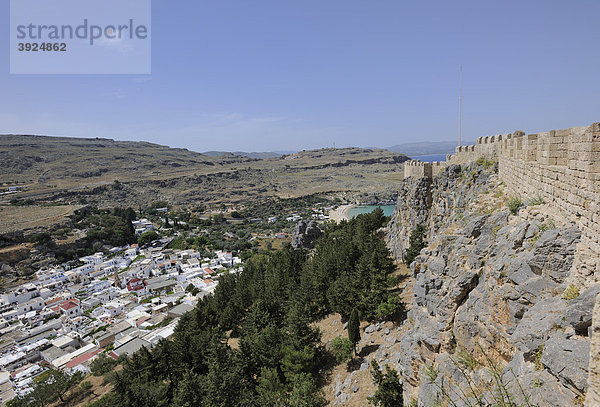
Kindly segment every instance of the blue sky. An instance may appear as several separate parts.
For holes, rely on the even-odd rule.
[[[530,132],[584,125],[600,120],[599,98],[600,92],[600,2],[596,0],[462,1],[356,1],[352,0],[226,1],[152,1],[152,75],[9,75],[9,41],[0,41],[0,132],[113,138],[123,140],[144,140],[197,151],[218,150],[270,151],[341,146],[389,146],[405,142],[453,140],[458,136],[458,66],[463,65],[463,140],[521,129]],[[9,4],[2,0],[0,10],[8,24]]]

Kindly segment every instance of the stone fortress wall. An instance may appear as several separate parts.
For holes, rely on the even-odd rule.
[[[448,165],[469,163],[481,157],[497,161],[499,176],[511,194],[520,195],[523,200],[541,197],[544,201],[557,206],[578,225],[582,233],[582,242],[596,252],[600,252],[600,122],[586,127],[578,127],[526,135],[522,130],[509,134],[477,138],[477,145],[458,146],[454,155],[449,155],[446,162],[425,163],[418,161],[409,161],[405,163],[405,177],[430,178]]]
[[[433,175],[436,174],[447,165],[446,162],[435,162],[431,163],[427,162],[422,162],[419,160],[411,160],[404,163],[404,177],[425,178],[432,178]]]

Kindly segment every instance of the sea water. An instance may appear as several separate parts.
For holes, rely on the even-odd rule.
[[[394,210],[395,205],[383,205],[379,206],[375,205],[369,205],[367,206],[357,206],[352,208],[347,211],[348,218],[353,218],[361,214],[369,213],[373,211],[377,208],[381,208],[383,211],[385,216],[391,216]]]

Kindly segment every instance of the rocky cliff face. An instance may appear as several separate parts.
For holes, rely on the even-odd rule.
[[[484,168],[473,163],[466,166],[452,165],[431,179],[406,179],[400,191],[397,207],[389,227],[388,240],[393,254],[400,259],[408,245],[409,232],[420,222],[428,229],[427,246],[411,265],[414,280],[413,297],[405,326],[409,330],[399,339],[401,351],[396,366],[404,381],[405,400],[417,399],[420,406],[430,406],[440,402],[455,405],[472,405],[478,399],[491,403],[498,397],[509,397],[522,404],[526,396],[533,406],[568,406],[582,403],[588,388],[588,369],[592,316],[596,296],[600,291],[600,284],[588,284],[580,289],[571,285],[576,248],[581,232],[548,204],[524,206],[515,216],[503,205],[506,199],[494,168]]]
[[[313,220],[300,220],[296,225],[292,237],[292,245],[295,249],[302,248],[312,249],[316,241],[323,233],[321,229],[318,226],[317,222]]]

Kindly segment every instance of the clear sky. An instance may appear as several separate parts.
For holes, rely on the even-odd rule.
[[[600,0],[408,1],[303,0],[243,1],[153,0],[152,5],[152,75],[10,75],[8,40],[0,41],[0,132],[113,138],[123,140],[144,140],[197,151],[218,150],[272,151],[340,146],[389,146],[405,142],[453,140],[458,137],[458,91],[459,65],[463,65],[463,140],[522,129],[531,132],[585,125],[600,120]],[[8,0],[1,0],[0,10],[7,28],[9,16]]]

